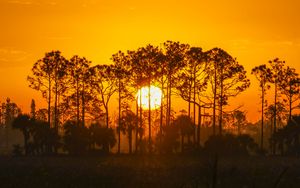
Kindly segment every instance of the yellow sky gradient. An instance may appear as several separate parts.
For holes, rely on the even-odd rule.
[[[150,1],[136,0],[125,1],[117,0],[67,0],[0,0],[0,18],[1,22],[0,37],[0,100],[10,97],[26,111],[28,111],[31,99],[35,98],[38,104],[38,108],[45,106],[40,93],[29,88],[26,79],[34,62],[43,56],[45,52],[52,50],[61,50],[64,56],[68,58],[75,54],[86,57],[95,64],[111,63],[110,56],[119,50],[136,49],[149,43],[158,45],[167,40],[178,41],[201,47],[206,51],[216,46],[226,50],[243,64],[248,72],[252,82],[251,88],[232,102],[233,107],[243,103],[251,121],[258,121],[259,99],[259,94],[256,82],[250,74],[251,68],[276,57],[286,60],[288,65],[300,70],[300,0],[243,0],[217,0],[211,1],[205,0],[154,0]]]

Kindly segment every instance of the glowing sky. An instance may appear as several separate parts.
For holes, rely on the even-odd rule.
[[[0,100],[2,101],[8,96],[25,110],[29,109],[31,98],[35,98],[38,104],[43,104],[39,93],[28,88],[26,79],[34,62],[43,56],[45,52],[52,50],[60,50],[68,58],[75,54],[86,57],[94,62],[94,64],[109,63],[111,55],[119,50],[135,49],[150,43],[158,45],[167,40],[178,41],[201,47],[205,50],[218,46],[226,50],[250,71],[252,67],[264,63],[276,57],[286,60],[287,64],[300,70],[300,0],[216,0],[212,1],[206,0],[153,0],[149,1],[137,0],[75,0],[0,0],[0,18],[1,22],[0,35]],[[243,104],[251,120],[257,120],[256,114],[259,109],[259,102],[257,86],[256,82],[252,79],[252,85],[250,89],[235,100],[234,105]]]

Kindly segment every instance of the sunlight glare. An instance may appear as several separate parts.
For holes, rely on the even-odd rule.
[[[162,92],[160,88],[156,87],[151,85],[150,88],[150,102],[151,110],[154,110],[160,107],[161,105]],[[149,87],[142,87],[137,93],[138,105],[142,107],[144,109],[148,110],[149,108]]]

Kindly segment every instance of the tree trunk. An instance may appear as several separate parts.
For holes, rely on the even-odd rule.
[[[55,102],[54,106],[55,104],[54,109],[54,127],[56,132],[58,133],[58,125],[57,127],[58,121],[57,113],[58,105],[57,103],[58,99],[58,83],[57,76],[55,76]]]
[[[138,131],[139,127],[138,129],[139,123],[139,121],[136,121],[136,128],[135,132],[136,130],[135,135],[135,151],[137,154],[138,150]],[[138,100],[138,96],[136,99],[136,116],[138,119],[139,115],[139,111]]]
[[[291,121],[292,117],[292,105],[293,101],[291,100],[293,100],[292,89],[290,84],[289,93],[289,121]]]
[[[76,81],[76,101],[77,115],[76,113],[77,121],[77,126],[79,125],[80,119],[80,114],[79,116],[80,112],[80,106],[79,91],[79,80],[77,76]]]
[[[275,80],[275,93],[274,108],[274,122],[273,135],[275,134],[277,130],[276,131],[277,117],[277,80]],[[274,156],[276,153],[276,149],[275,142],[273,139],[273,152]]]
[[[188,93],[189,91],[188,98],[188,116],[191,120],[191,107],[192,93],[192,81],[189,81],[189,89]],[[190,144],[190,136],[192,135],[189,134],[187,135],[188,139],[188,143]]]
[[[119,123],[118,136],[118,152],[120,155],[120,150],[121,134],[121,83],[119,78],[118,82],[119,80],[119,94],[118,99],[119,107],[118,112],[119,110],[118,114],[119,112],[119,116],[118,120],[119,118],[118,125]]]
[[[168,79],[168,81],[167,92],[168,90],[167,95],[168,102],[167,105],[167,115],[166,113],[167,124],[166,124],[167,126],[170,125],[171,111],[171,95],[172,91],[171,76],[169,72]]]
[[[143,126],[143,116],[142,101],[142,96],[140,91],[140,99],[139,97],[140,101],[140,127],[142,130]],[[141,143],[142,137],[144,135],[141,134],[139,139],[139,143]]]
[[[197,136],[197,144],[200,149],[201,143],[201,126],[202,122],[201,111],[201,105],[199,101],[198,112],[198,121]]]
[[[49,74],[48,81],[49,82],[48,89],[48,124],[50,128],[51,126],[51,79]]]
[[[188,94],[188,117],[191,118],[191,90],[192,86],[191,88],[191,82],[190,82]]]
[[[263,83],[262,85],[262,109],[261,113],[262,112],[261,116],[262,120],[260,121],[262,121],[261,126],[261,150],[263,150],[263,146],[264,132],[263,127],[264,129],[264,101],[265,87]]]
[[[270,127],[270,133],[269,138],[271,138],[271,137],[273,133],[273,122],[269,121],[271,122],[267,125]],[[273,152],[273,141],[274,140],[270,139],[270,145],[269,148],[270,146],[270,151]]]
[[[163,93],[161,96],[160,112],[160,133],[159,142],[161,146],[163,133],[162,127],[163,123]],[[163,76],[161,81],[162,83],[161,88],[162,92],[164,87],[163,81]]]
[[[104,105],[106,117],[106,128],[109,128],[109,115],[108,108],[108,104]],[[106,154],[108,154],[110,149],[109,146],[108,142],[107,144],[106,142],[103,146],[103,149]]]
[[[214,95],[213,104],[213,135],[216,135],[216,105],[217,89],[217,75],[216,64],[215,62],[214,69],[215,69],[214,72],[214,88],[213,88],[214,90],[213,95]]]
[[[149,153],[152,153],[152,147],[151,132],[151,91],[150,86],[151,88],[151,83],[149,82],[148,97],[148,109],[149,107],[148,112],[148,116],[149,132],[149,142],[148,140],[149,148]]]
[[[85,95],[84,97],[85,91],[85,85],[83,82],[83,87],[82,94],[81,99],[82,97],[82,118],[81,118],[83,126],[85,126]]]
[[[193,121],[194,125],[193,128],[194,126],[193,138],[194,136],[194,144],[197,145],[196,142],[196,132],[195,134],[196,126],[195,128],[196,124],[196,70],[194,65],[194,81],[193,79],[194,85],[194,117]]]
[[[171,105],[172,107],[171,102],[172,98],[171,100],[172,92],[172,84],[170,81],[170,85],[169,88],[170,86],[169,91],[169,106],[168,117],[169,121],[168,119],[168,123],[170,126],[171,116],[171,110],[172,112]]]
[[[108,108],[108,104],[106,104],[105,107],[106,121],[106,127],[109,128],[109,115]]]
[[[166,93],[166,97],[167,101],[166,106],[166,126],[170,125],[169,124],[169,120],[168,116],[169,112],[169,81],[167,82],[167,86],[166,91],[167,89]]]
[[[223,88],[224,90],[223,85],[223,69],[221,70],[220,81],[220,85],[221,83],[220,90],[220,107],[219,122],[219,135],[222,135],[222,131],[223,127],[222,129],[223,111]]]
[[[193,97],[194,102],[193,107],[193,124],[194,122],[193,129],[194,129],[193,134],[193,139],[195,146],[196,144],[196,131],[195,133],[196,126],[195,128],[196,124],[196,102],[195,104],[196,100],[196,88],[195,71],[194,74],[194,85],[193,92],[194,90]]]

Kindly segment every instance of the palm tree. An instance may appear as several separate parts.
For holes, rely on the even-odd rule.
[[[119,121],[120,123],[118,127],[118,132],[122,131],[123,133],[127,133],[128,139],[129,152],[131,155],[132,151],[132,133],[136,126],[136,124],[138,120],[138,118],[132,111],[128,110],[124,112]]]
[[[92,144],[96,145],[102,148],[103,152],[107,153],[109,152],[109,148],[106,147],[109,147],[111,148],[115,146],[116,142],[115,133],[114,135],[114,130],[111,128],[106,127],[99,124],[92,124],[90,128],[91,134],[93,135],[92,138]]]
[[[75,121],[67,121],[64,125],[65,134],[64,136],[64,140],[65,144],[64,149],[69,152],[69,154],[75,155],[79,155],[84,153],[87,151],[89,144],[89,139],[90,133],[89,135],[89,130],[81,124],[79,124]]]
[[[25,155],[28,155],[28,144],[30,136],[30,128],[32,124],[32,121],[29,115],[22,114],[18,116],[17,116],[13,122],[12,125],[13,128],[18,129],[22,132],[24,137],[24,141]]]
[[[191,118],[187,115],[180,115],[174,120],[173,125],[179,128],[181,133],[181,150],[183,153],[184,149],[184,139],[185,135],[190,141],[190,136],[194,134],[194,126],[195,126]]]
[[[157,146],[160,152],[169,154],[170,153],[175,153],[178,151],[178,147],[180,146],[179,138],[180,134],[180,130],[178,126],[173,126],[172,124],[170,125],[163,126],[163,133],[162,135],[160,131],[157,135],[157,140],[158,138],[159,142],[157,142]]]

